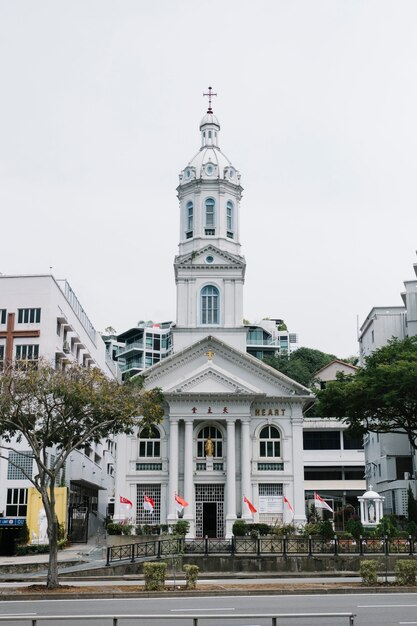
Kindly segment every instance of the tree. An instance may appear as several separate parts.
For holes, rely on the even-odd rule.
[[[308,387],[312,384],[314,375],[317,371],[329,363],[336,358],[334,355],[327,354],[315,349],[302,347],[288,355],[287,354],[271,357],[266,357],[264,362],[301,384]]]
[[[327,384],[326,388],[318,393],[319,411],[323,416],[334,417],[346,421],[353,432],[357,434],[369,431],[379,433],[405,433],[413,449],[417,449],[417,336],[401,340],[393,339],[366,358],[365,367],[358,369],[354,376],[338,373],[336,381]]]
[[[408,521],[411,522],[417,523],[417,503],[410,485],[409,484],[407,497],[408,501]]]
[[[123,386],[116,381],[107,379],[101,371],[95,368],[87,369],[73,363],[64,370],[56,370],[47,362],[39,362],[37,366],[9,365],[0,375],[0,457],[6,458],[4,450],[19,452],[15,445],[24,438],[28,443],[36,468],[36,476],[29,475],[17,462],[12,464],[18,467],[40,493],[48,524],[47,531],[50,549],[47,582],[47,588],[59,587],[57,561],[58,535],[58,524],[55,508],[55,489],[60,473],[69,455],[74,451],[96,442],[112,433],[131,432],[136,416],[143,415],[144,424],[161,423],[164,414],[162,393],[158,388],[146,392],[134,380]],[[52,448],[53,454],[48,456]]]

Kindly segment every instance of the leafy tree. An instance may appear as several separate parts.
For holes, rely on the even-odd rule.
[[[406,433],[412,447],[417,450],[417,336],[401,340],[393,339],[387,344],[366,358],[365,367],[357,370],[354,376],[338,373],[336,381],[327,384],[326,388],[318,393],[320,413],[324,416],[333,417],[346,421],[355,434],[369,431],[379,433]]]
[[[312,384],[315,373],[320,369],[336,358],[334,355],[327,354],[318,350],[304,347],[302,347],[288,355],[282,355],[271,357],[266,357],[264,362],[301,384],[308,387]]]
[[[142,415],[145,423],[160,423],[163,417],[163,397],[160,390],[143,391],[140,385],[132,382],[122,386],[116,381],[107,379],[101,371],[95,368],[87,369],[73,363],[64,370],[56,370],[47,362],[39,362],[36,366],[8,366],[0,374],[0,456],[6,459],[5,450],[19,452],[14,443],[25,439],[30,449],[36,468],[35,476],[30,475],[17,462],[12,464],[18,467],[40,493],[48,524],[47,532],[50,545],[47,588],[59,587],[57,562],[58,524],[55,508],[55,486],[59,479],[59,475],[68,457],[73,451],[99,441],[110,433],[131,432],[136,416]],[[55,456],[47,455],[52,448]]]
[[[408,490],[408,521],[411,522],[417,523],[417,502],[414,496],[414,494],[410,486],[409,485]]]

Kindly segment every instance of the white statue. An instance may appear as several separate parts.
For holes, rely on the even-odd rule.
[[[46,513],[44,507],[39,510],[38,519],[38,543],[48,543],[47,526],[48,526]]]

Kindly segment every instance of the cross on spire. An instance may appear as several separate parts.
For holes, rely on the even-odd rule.
[[[210,85],[208,88],[208,93],[203,93],[203,96],[207,96],[208,98],[208,108],[207,112],[208,114],[212,114],[213,112],[211,104],[211,100],[212,96],[217,96],[217,93],[212,93],[212,88]]]
[[[15,313],[9,313],[8,315],[6,332],[0,330],[0,338],[6,339],[6,351],[5,359],[7,363],[11,363],[13,356],[13,342],[15,338],[31,338],[40,336],[40,330],[15,330],[14,326],[15,320]]]

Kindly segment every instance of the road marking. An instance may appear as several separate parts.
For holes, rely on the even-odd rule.
[[[400,625],[413,624],[417,624],[417,622],[399,622]]]
[[[171,609],[171,613],[182,613],[185,611],[231,611],[235,611],[237,610],[233,607],[227,607],[224,609],[221,607],[217,607],[214,609]]]
[[[357,608],[398,608],[417,607],[417,604],[392,604],[384,605],[380,604],[382,605],[358,605]]]

